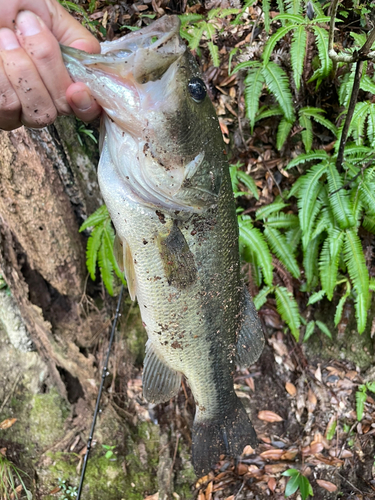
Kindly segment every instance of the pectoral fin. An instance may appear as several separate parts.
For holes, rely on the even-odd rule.
[[[152,342],[149,340],[146,345],[146,354],[144,362],[144,368],[142,380],[143,382],[143,394],[146,400],[152,403],[158,404],[167,401],[177,394],[181,383],[181,373],[169,368],[154,347]]]
[[[261,324],[256,310],[247,288],[244,289],[242,320],[242,326],[238,335],[236,355],[235,363],[244,368],[245,368],[256,362],[262,352],[265,342]]]
[[[184,236],[179,228],[174,224],[167,235],[159,235],[158,240],[159,248],[166,276],[169,284],[179,289],[185,289],[194,283],[197,278],[197,271],[193,255],[188,245]]]
[[[121,271],[124,271],[131,300],[135,300],[137,292],[136,287],[136,278],[135,274],[134,263],[130,249],[129,245],[126,241],[122,239],[116,234],[114,244],[113,250],[115,258]]]

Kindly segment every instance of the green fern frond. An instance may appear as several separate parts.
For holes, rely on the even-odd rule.
[[[305,55],[306,51],[307,37],[307,33],[304,25],[300,25],[294,32],[292,38],[291,48],[290,49],[291,61],[293,72],[293,76],[296,86],[297,91],[299,91],[301,83],[301,79],[303,70]]]
[[[369,108],[368,121],[368,125],[367,132],[370,143],[372,148],[374,149],[375,147],[375,104],[371,103]]]
[[[258,200],[259,196],[256,184],[254,180],[251,176],[240,170],[237,170],[236,175],[237,173],[237,179],[248,188],[252,195]],[[243,194],[247,194],[245,193],[240,193]]]
[[[109,256],[111,252],[112,254],[112,249],[109,245],[107,239],[103,239],[98,254],[98,263],[102,279],[105,286],[109,294],[113,297],[113,267]]]
[[[370,104],[367,102],[358,102],[355,107],[349,130],[349,134],[353,133],[353,137],[357,145],[362,145],[364,137],[364,129],[367,116],[369,112],[369,108]]]
[[[365,44],[367,36],[363,33],[350,32],[350,36],[354,39],[355,43],[356,46],[361,47]]]
[[[110,218],[106,205],[103,205],[97,209],[93,214],[89,216],[86,220],[80,227],[79,232],[81,232],[88,228],[93,227],[94,227],[103,223]]]
[[[344,260],[347,266],[349,275],[357,294],[355,305],[356,305],[356,314],[359,334],[363,332],[366,324],[367,316],[367,309],[369,297],[369,277],[361,242],[357,234],[354,229],[347,229],[344,244]]]
[[[271,216],[267,218],[267,225],[274,228],[279,229],[288,229],[292,228],[299,227],[299,221],[297,216],[293,214],[287,214],[282,212],[275,215]]]
[[[311,239],[313,239],[325,231],[329,231],[334,228],[333,227],[335,222],[331,212],[328,207],[326,207],[322,209],[320,214],[317,219],[315,228],[312,233],[311,235]]]
[[[187,13],[178,16],[181,22],[181,26],[182,28],[189,24],[190,23],[195,23],[205,18],[204,17],[202,14],[192,13]]]
[[[124,273],[120,269],[119,267],[113,251],[115,237],[115,233],[110,222],[104,226],[103,238],[102,239],[106,249],[106,257],[109,259],[114,271],[116,275],[121,281],[126,286],[126,281],[124,277]],[[113,288],[113,283],[112,286]]]
[[[293,125],[293,123],[289,121],[285,118],[282,118],[279,124],[277,131],[276,146],[278,150],[281,150],[288,136]]]
[[[350,73],[345,74],[343,78],[342,77],[342,82],[338,90],[338,94],[340,105],[347,108],[350,100],[354,81],[355,75],[355,69],[356,65],[353,64]]]
[[[269,63],[270,57],[278,41],[282,39],[288,32],[297,27],[296,25],[289,25],[280,28],[270,37],[264,48],[262,56],[264,66],[265,66]]]
[[[285,117],[290,122],[294,122],[295,119],[293,102],[287,75],[284,70],[275,63],[271,61],[268,64],[263,66],[263,75],[266,81],[267,86],[269,90],[274,96],[282,109]]]
[[[285,233],[286,239],[287,242],[290,247],[296,249],[298,246],[301,240],[302,236],[302,232],[298,224],[298,227],[295,227],[290,229]]]
[[[98,252],[102,242],[103,225],[98,225],[92,232],[87,242],[86,255],[86,265],[92,280],[95,281],[96,277],[96,268],[98,256]]]
[[[262,64],[257,64],[259,65],[254,66],[249,70],[244,82],[245,87],[244,94],[246,113],[247,118],[249,119],[251,129],[252,131],[255,123],[255,116],[258,111],[259,107],[259,99],[261,95],[263,87],[265,81],[262,72]]]
[[[321,285],[327,296],[328,300],[332,301],[334,290],[336,285],[340,256],[344,240],[344,233],[336,230],[332,230],[326,239],[323,244],[323,245],[319,261],[319,266]]]
[[[316,324],[321,331],[329,338],[332,339],[332,335],[330,331],[325,323],[318,320],[317,319]]]
[[[375,84],[373,81],[368,75],[364,74],[361,79],[360,84],[360,88],[366,92],[370,92],[371,94],[375,94]]]
[[[360,421],[362,420],[364,412],[364,405],[366,401],[367,397],[366,387],[364,385],[360,386],[358,391],[356,391],[356,406],[357,420]]]
[[[335,165],[331,162],[328,163],[327,175],[329,190],[330,191],[329,202],[338,225],[342,229],[346,229],[355,225],[355,221],[353,215],[353,208],[347,191],[343,187],[343,181]]]
[[[285,168],[287,170],[289,169],[305,163],[308,162],[318,160],[326,160],[330,157],[329,156],[325,150],[316,150],[305,154],[301,154],[292,160]]]
[[[295,23],[296,25],[295,27],[302,23],[306,24],[306,22],[305,18],[301,15],[296,15],[288,13],[289,14],[280,14],[276,16],[275,15],[274,21],[279,20],[291,22]]]
[[[276,201],[268,205],[266,205],[260,208],[256,211],[256,220],[260,220],[265,219],[272,214],[280,211],[288,206],[286,203]]]
[[[302,112],[300,112],[299,122],[300,124],[303,129],[301,133],[302,137],[302,140],[306,151],[308,154],[311,150],[313,139],[313,135],[312,124],[310,118]]]
[[[263,0],[262,2],[262,6],[264,17],[264,24],[266,33],[268,34],[270,29],[270,0]]]
[[[319,301],[323,298],[325,294],[325,290],[321,290],[317,292],[316,292],[311,295],[307,304],[307,305],[311,305],[314,304]]]
[[[309,241],[305,248],[303,252],[303,266],[308,287],[316,283],[318,274],[318,256],[321,239],[322,238],[316,237]]]
[[[375,215],[366,215],[363,220],[362,224],[365,229],[370,232],[374,234],[375,234]]]
[[[286,9],[288,13],[298,15],[298,14],[302,14],[303,6],[303,4],[301,0],[285,0]]]
[[[259,292],[253,299],[254,305],[257,310],[258,310],[266,303],[267,299],[267,295],[272,292],[273,292],[274,287],[267,286],[262,289]]]
[[[265,283],[270,286],[272,286],[273,275],[272,260],[272,256],[262,233],[258,229],[253,227],[249,221],[245,220],[239,219],[239,240],[241,245],[248,247],[255,256],[262,271]]]
[[[269,245],[272,251],[278,258],[289,272],[296,278],[300,278],[300,272],[296,258],[294,256],[295,249],[291,248],[287,242],[285,236],[276,229],[266,226],[265,227],[264,234]]]
[[[255,122],[256,122],[260,120],[275,116],[283,116],[283,113],[280,107],[278,106],[267,109],[267,108],[268,107],[264,106],[258,111],[258,113],[255,118]]]
[[[354,143],[350,143],[345,146],[344,155],[344,159],[350,160],[354,158],[355,160],[359,161],[363,159],[368,155],[372,154],[373,153],[373,149],[366,146],[360,146],[354,144]]]
[[[254,66],[258,66],[260,63],[258,61],[250,60],[249,61],[245,61],[241,63],[240,63],[232,70],[231,75],[232,75],[241,70],[242,70],[253,67]]]
[[[301,108],[300,113],[302,113],[314,119],[314,120],[322,125],[332,132],[333,136],[337,136],[337,128],[331,121],[320,115],[326,111],[323,110],[318,108],[310,107],[303,107],[305,108]]]
[[[320,60],[322,74],[320,75],[324,78],[328,77],[332,69],[332,61],[329,56],[328,51],[329,53],[328,40],[329,38],[328,33],[326,30],[318,26],[311,26],[315,34],[318,51],[318,55]]]
[[[315,327],[315,322],[313,321],[311,321],[307,324],[303,340],[303,342],[305,342],[310,338],[314,331]]]
[[[218,67],[220,66],[220,62],[219,51],[218,47],[214,42],[210,41],[209,41],[207,45],[209,50],[214,67]]]
[[[282,318],[286,323],[290,329],[292,334],[297,341],[299,340],[300,316],[298,306],[292,294],[284,287],[276,286],[274,290],[275,290],[277,309]]]
[[[341,297],[337,306],[334,318],[334,324],[337,328],[337,326],[340,322],[342,317],[343,311],[344,306],[347,299],[350,294],[351,289],[349,281],[347,281],[347,288],[345,294]]]
[[[192,36],[190,43],[189,41],[189,46],[191,50],[194,50],[198,48],[200,42],[202,37],[205,30],[205,27],[203,23],[198,24],[200,25],[193,25],[191,32],[191,36]]]

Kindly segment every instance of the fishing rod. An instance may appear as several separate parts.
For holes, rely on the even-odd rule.
[[[83,487],[84,479],[89,455],[91,447],[98,413],[99,413],[99,407],[105,379],[109,375],[108,369],[109,359],[117,323],[120,313],[121,302],[124,289],[124,285],[122,285],[119,296],[114,320],[113,321],[111,334],[109,342],[107,354],[105,362],[103,367],[101,383],[98,394],[92,423],[89,438],[87,444],[87,448],[83,463],[79,487],[77,495],[76,500],[80,500]]]

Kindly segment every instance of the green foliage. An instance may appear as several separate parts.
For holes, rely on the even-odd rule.
[[[356,392],[356,406],[357,420],[360,421],[362,420],[364,412],[364,407],[367,397],[367,391],[369,391],[375,393],[375,380],[359,386],[357,391]]]
[[[116,446],[104,445],[102,444],[103,449],[106,450],[105,457],[106,459],[111,460],[116,460],[116,458],[113,450],[117,447]]]
[[[59,488],[61,493],[60,492],[59,500],[72,500],[76,499],[78,491],[77,487],[70,486],[69,483],[61,478],[59,478],[58,483]]]
[[[0,498],[3,500],[11,500],[15,498],[19,498],[19,492],[17,491],[17,487],[19,484],[22,488],[22,494],[26,496],[27,500],[32,500],[33,497],[30,491],[28,491],[26,487],[22,476],[27,476],[27,474],[18,468],[0,452]]]
[[[330,425],[327,430],[326,437],[328,441],[332,440],[336,432],[337,425],[337,421],[335,418],[332,423]]]
[[[230,171],[232,186],[233,191],[235,198],[245,195],[253,195],[258,201],[259,196],[256,184],[252,177],[247,174],[239,169],[244,165],[239,162],[230,166]],[[244,185],[249,191],[240,191],[240,185]]]
[[[304,476],[296,469],[289,469],[281,474],[290,478],[286,486],[285,493],[285,497],[288,497],[292,495],[298,490],[299,490],[302,500],[306,500],[308,497],[313,495],[313,490],[310,483],[308,479]]]
[[[80,231],[93,227],[87,243],[86,256],[86,265],[92,280],[96,280],[96,268],[98,264],[103,283],[111,297],[114,293],[114,274],[126,285],[123,272],[122,273],[114,256],[113,249],[115,234],[111,222],[110,216],[105,204],[98,209],[80,226]]]

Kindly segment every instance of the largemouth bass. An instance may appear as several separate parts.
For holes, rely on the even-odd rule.
[[[155,403],[167,401],[178,393],[183,374],[189,382],[196,404],[196,413],[192,431],[194,469],[198,475],[208,472],[222,453],[233,457],[240,454],[246,444],[256,445],[256,434],[244,408],[234,391],[232,377],[235,365],[248,366],[257,360],[263,348],[264,342],[261,326],[251,299],[241,281],[238,241],[238,228],[227,160],[218,120],[194,58],[179,36],[179,19],[175,16],[165,16],[147,27],[115,41],[102,43],[102,54],[90,55],[72,48],[62,48],[65,63],[73,79],[85,83],[104,110],[101,141],[102,149],[98,173],[100,188],[117,232],[115,248],[119,264],[124,268],[131,298],[137,298],[148,337],[143,375],[143,390],[146,400]]]

